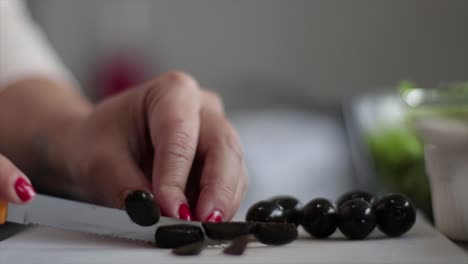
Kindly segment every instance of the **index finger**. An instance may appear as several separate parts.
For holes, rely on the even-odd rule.
[[[154,148],[153,175],[153,188],[155,196],[163,213],[168,216],[182,218],[190,221],[190,213],[184,193],[186,184],[196,151],[200,124],[200,104],[199,95],[200,91],[196,82],[189,76],[183,73],[173,72],[161,76],[155,83],[155,87],[150,87],[154,90],[149,92],[148,119],[151,140]]]

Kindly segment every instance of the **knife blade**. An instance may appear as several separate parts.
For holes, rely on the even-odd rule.
[[[160,219],[155,225],[143,227],[136,224],[131,221],[125,210],[104,207],[75,201],[38,194],[29,204],[20,205],[0,203],[0,224],[6,221],[24,225],[40,225],[67,230],[82,232],[100,235],[146,242],[154,243],[154,237],[155,231],[159,226],[186,223],[187,221],[166,217],[160,217]],[[190,224],[201,226],[200,222],[191,221]]]

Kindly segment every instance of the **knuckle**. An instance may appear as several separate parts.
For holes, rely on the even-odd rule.
[[[208,104],[212,107],[218,112],[224,112],[224,106],[222,98],[216,93],[212,91],[208,90],[204,90],[203,92],[207,101]]]
[[[183,86],[183,89],[198,90],[198,86],[197,82],[194,77],[184,72],[180,71],[171,71],[162,75],[162,78],[172,83],[176,84],[182,88]]]
[[[224,184],[220,185],[219,184],[216,188],[219,196],[222,199],[226,201],[231,201],[234,199],[236,190],[232,187],[228,185]]]
[[[191,162],[195,152],[194,142],[188,133],[181,131],[174,133],[173,138],[170,142],[166,143],[168,144],[167,150],[168,154],[176,158],[185,162]]]

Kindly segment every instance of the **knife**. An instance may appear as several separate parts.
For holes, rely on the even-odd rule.
[[[113,237],[153,243],[156,230],[159,226],[186,223],[187,221],[166,217],[161,217],[157,223],[151,226],[140,226],[131,221],[125,210],[104,207],[75,201],[37,194],[33,200],[27,204],[21,205],[10,204],[0,201],[0,226],[7,222],[15,223],[23,225],[40,225],[67,230],[76,231]],[[191,221],[190,224],[201,226],[200,222]]]

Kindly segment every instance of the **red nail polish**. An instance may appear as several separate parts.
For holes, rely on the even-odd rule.
[[[214,210],[206,219],[207,222],[222,222],[222,213],[219,211],[218,210]]]
[[[19,198],[24,202],[31,200],[36,194],[36,193],[31,184],[23,178],[21,177],[15,181],[14,186],[15,191]]]
[[[179,206],[178,214],[179,212],[179,219],[190,221],[192,220],[192,216],[190,212],[190,210],[187,204],[184,203]]]

